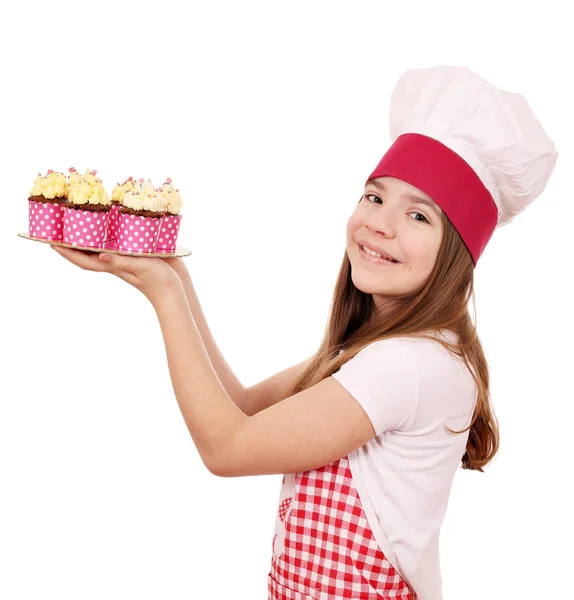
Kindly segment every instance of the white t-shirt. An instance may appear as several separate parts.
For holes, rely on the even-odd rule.
[[[389,561],[417,592],[417,600],[442,600],[442,587],[439,554],[439,532],[446,511],[453,478],[464,454],[469,433],[453,434],[445,429],[462,430],[470,424],[477,398],[477,387],[467,366],[437,341],[402,337],[374,342],[359,352],[332,375],[361,405],[371,420],[377,436],[349,455],[351,474],[375,539]],[[449,341],[456,341],[455,333],[444,330],[441,334]]]

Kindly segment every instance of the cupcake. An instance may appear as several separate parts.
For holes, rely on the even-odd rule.
[[[100,248],[105,240],[107,225],[111,202],[103,187],[101,179],[97,177],[97,171],[87,171],[83,176],[74,171],[70,176],[70,185],[68,195],[68,200],[64,208],[64,230],[63,241],[76,246],[80,246]]]
[[[156,246],[156,252],[167,252],[172,253],[176,251],[176,245],[181,219],[182,199],[178,190],[173,187],[171,178],[167,178],[166,182],[158,189],[161,193],[164,201],[165,215],[163,219]]]
[[[155,189],[151,181],[141,179],[135,182],[133,188],[124,192],[122,198],[122,205],[119,210],[119,219],[117,239],[118,250],[142,253],[154,253],[160,227],[165,214],[163,197],[160,191]]]
[[[63,226],[64,206],[67,201],[69,189],[69,184],[64,173],[48,170],[44,177],[40,172],[35,179],[29,198],[29,236],[48,240],[63,241]]]
[[[133,189],[135,184],[134,178],[130,176],[123,184],[117,183],[112,191],[110,213],[109,213],[106,238],[108,240],[115,240],[117,236],[119,220],[120,207],[123,205],[122,201],[124,193]]]

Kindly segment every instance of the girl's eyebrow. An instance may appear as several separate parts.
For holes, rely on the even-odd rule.
[[[408,193],[402,193],[401,197],[415,202],[424,204],[430,208],[439,216],[442,212],[440,208],[432,201],[428,199],[424,198]],[[367,183],[367,185],[371,184],[379,188],[383,191],[387,191],[384,184],[375,180],[372,180]]]

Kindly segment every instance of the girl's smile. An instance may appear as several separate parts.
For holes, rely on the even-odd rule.
[[[390,266],[399,264],[398,262],[394,262],[383,257],[378,257],[371,254],[365,251],[364,247],[360,244],[358,244],[359,252],[360,256],[365,260],[369,262],[383,266]]]

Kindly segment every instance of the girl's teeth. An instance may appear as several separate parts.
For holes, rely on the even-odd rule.
[[[395,262],[391,260],[383,257],[379,254],[363,246],[360,247],[367,253],[372,256],[377,257],[390,262]]]
[[[380,258],[383,256],[379,254],[363,246],[362,245],[363,250],[369,254],[373,256],[375,256]]]

